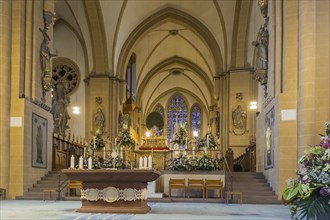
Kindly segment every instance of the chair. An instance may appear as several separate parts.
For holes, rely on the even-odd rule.
[[[51,200],[51,196],[53,192],[54,197],[54,201],[56,201],[57,194],[57,190],[55,189],[49,188],[51,189],[44,189],[43,192],[43,201],[45,201],[45,193],[49,193],[49,200]]]
[[[204,199],[205,190],[204,181],[204,179],[189,179],[188,177],[188,199],[190,196],[190,189],[201,189],[203,194],[202,195]]]
[[[221,179],[217,180],[205,180],[205,197],[208,198],[208,190],[219,190],[220,198],[224,197],[223,196],[223,184],[221,180]]]
[[[185,179],[170,179],[169,182],[169,197],[171,197],[171,192],[172,188],[177,189],[178,189],[182,188],[183,190],[183,195],[185,198]]]
[[[81,181],[71,180],[70,181],[67,187],[68,189],[68,195],[70,198],[71,194],[70,190],[73,189],[81,191],[82,187],[82,183]]]
[[[6,189],[2,188],[0,188],[0,200],[6,200]]]
[[[230,195],[237,195],[239,197],[238,200],[242,206],[242,192],[234,191],[230,192],[226,192],[226,202],[228,205]]]

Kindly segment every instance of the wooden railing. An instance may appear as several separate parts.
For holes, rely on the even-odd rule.
[[[252,146],[248,146],[245,150],[246,152],[233,160],[233,170],[236,171],[241,172],[239,171],[248,172],[255,172],[256,170],[256,145],[250,145]]]
[[[54,134],[53,137],[53,162],[52,167],[57,170],[61,169],[65,169],[69,167],[70,165],[70,158],[73,154],[76,162],[80,156],[83,156],[84,148],[86,148],[86,144],[85,141],[86,140],[81,137],[75,137],[73,134],[71,137],[70,133],[67,137],[63,137],[60,135]]]

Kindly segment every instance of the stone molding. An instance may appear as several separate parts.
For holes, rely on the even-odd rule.
[[[89,188],[81,191],[81,199],[86,199],[84,200],[92,201],[103,200],[110,203],[115,202],[119,200],[130,201],[142,200],[146,200],[147,198],[147,188],[139,189],[141,190],[130,188],[126,188],[122,190],[114,187],[109,187],[105,188],[102,190],[95,188]]]

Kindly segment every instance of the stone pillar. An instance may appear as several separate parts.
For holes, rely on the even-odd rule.
[[[297,153],[299,159],[304,153],[304,151],[308,145],[312,145],[314,140],[315,130],[315,109],[316,105],[315,100],[315,59],[317,55],[315,48],[315,40],[316,36],[315,29],[315,0],[308,1],[299,1],[298,6],[299,13],[298,32],[299,39],[298,40],[298,79],[298,115],[297,119],[298,125],[298,149]]]
[[[11,66],[11,42],[12,32],[11,28],[12,6],[12,1],[4,1],[0,0],[0,32],[1,30],[0,39],[0,73],[0,97],[1,95],[0,104],[0,187],[5,189],[8,194],[9,180],[9,167],[10,145],[10,95],[11,87],[10,89]]]
[[[223,153],[224,152],[228,149],[229,145],[229,125],[230,121],[229,110],[229,84],[230,82],[229,77],[229,73],[223,73],[221,76],[221,88],[220,86],[221,92],[221,111],[220,116],[221,120],[220,125],[221,126],[220,130],[221,145],[223,149]]]

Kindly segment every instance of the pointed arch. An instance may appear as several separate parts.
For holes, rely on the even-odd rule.
[[[190,126],[192,131],[196,131],[199,133],[197,134],[201,134],[202,115],[202,111],[200,105],[198,103],[194,103],[191,108],[190,111]]]
[[[147,18],[142,22],[134,29],[126,40],[122,48],[118,58],[118,64],[116,69],[116,73],[120,79],[123,79],[124,75],[123,76],[125,65],[127,62],[128,55],[136,42],[146,31],[163,23],[167,21],[175,22],[181,25],[185,26],[190,29],[198,35],[209,49],[213,57],[215,64],[215,72],[212,74],[216,75],[223,71],[223,60],[221,52],[218,44],[215,38],[209,29],[200,21],[194,17],[187,13],[171,7],[167,7],[159,11],[152,15]]]
[[[165,116],[165,110],[163,106],[159,103],[154,107],[153,111],[156,112],[158,112],[163,118],[164,120]]]
[[[188,104],[186,99],[183,95],[179,93],[175,93],[168,101],[167,106],[167,140],[169,141],[173,135],[173,130],[176,122],[177,123],[183,123],[187,124],[188,120]]]

